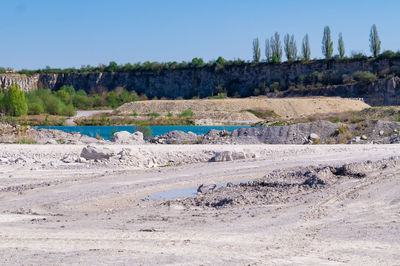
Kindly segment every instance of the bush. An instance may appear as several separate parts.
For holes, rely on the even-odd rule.
[[[150,127],[148,126],[143,125],[139,125],[134,127],[134,131],[142,132],[143,134],[144,139],[147,140],[151,139],[153,137],[153,133]]]
[[[4,97],[4,93],[0,92],[0,112],[5,112],[4,103],[3,101]]]
[[[68,104],[70,101],[70,94],[67,92],[63,90],[59,90],[55,92],[54,91],[54,95],[56,95],[60,100],[66,104]]]
[[[65,107],[65,104],[57,97],[53,95],[51,95],[46,99],[45,104],[45,111],[50,114],[57,115],[63,114],[62,113]]]
[[[74,95],[76,92],[73,86],[68,85],[64,85],[59,89],[66,92],[70,95]]]
[[[28,108],[24,92],[20,90],[19,85],[13,83],[6,92],[3,98],[4,107],[6,114],[13,116],[17,116],[26,115],[27,113]]]
[[[31,102],[33,103],[28,103],[28,114],[32,115],[36,115],[40,114],[44,112],[44,109],[43,104],[42,104],[38,102]]]
[[[161,115],[156,112],[152,112],[150,115],[150,116],[155,118],[160,116]]]
[[[377,80],[377,79],[376,75],[370,72],[366,71],[357,71],[353,73],[353,78],[361,83],[365,85],[369,83],[371,83]]]
[[[184,110],[177,116],[181,118],[182,117],[191,117],[195,114],[194,113],[191,109],[188,109]]]
[[[70,104],[66,105],[63,110],[63,115],[71,116],[75,116],[77,111],[76,110],[76,109],[72,104],[71,102]]]
[[[94,98],[90,98],[87,96],[77,94],[73,96],[73,101],[72,99],[73,106],[74,106],[79,109],[88,109],[92,107],[93,107],[94,103]]]

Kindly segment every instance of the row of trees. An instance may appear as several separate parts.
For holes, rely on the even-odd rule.
[[[302,41],[301,48],[301,54],[299,57],[296,43],[293,33],[292,35],[286,34],[283,40],[283,50],[280,36],[277,31],[273,36],[265,41],[265,61],[275,63],[281,62],[282,60],[283,51],[285,52],[286,58],[289,62],[297,60],[311,60],[311,52],[308,33],[305,35]],[[333,42],[331,36],[331,31],[329,26],[326,26],[323,31],[322,46],[322,52],[326,60],[333,58]],[[380,41],[376,25],[375,24],[371,26],[369,42],[370,42],[370,50],[374,58],[379,56],[381,48],[381,41]],[[253,62],[257,63],[261,61],[261,51],[259,39],[255,38],[253,41]],[[345,58],[345,47],[342,33],[339,33],[338,38],[338,45],[337,47],[338,51],[337,58]]]
[[[44,113],[55,115],[71,116],[75,115],[77,109],[89,109],[107,107],[115,108],[123,104],[128,102],[148,99],[145,95],[139,95],[134,91],[129,92],[129,91],[121,87],[119,87],[111,91],[101,90],[101,92],[88,95],[84,90],[80,90],[76,91],[72,86],[63,86],[58,90],[53,92],[49,90],[41,89],[30,92],[22,92],[17,84],[13,84],[4,92],[0,92],[0,113],[4,113],[11,116],[20,116],[28,114],[32,115],[36,115]]]

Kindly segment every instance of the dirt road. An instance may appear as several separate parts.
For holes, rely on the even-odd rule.
[[[259,178],[272,171],[314,165],[339,165],[351,162],[374,161],[393,156],[400,156],[400,145],[318,145],[314,146],[276,145],[219,146],[197,145],[140,145],[141,152],[157,153],[161,156],[178,152],[185,152],[191,156],[204,150],[234,150],[247,149],[257,154],[257,158],[219,163],[203,162],[172,167],[162,167],[147,169],[132,169],[118,165],[60,164],[52,167],[50,163],[64,152],[78,153],[82,147],[77,145],[1,145],[0,157],[14,158],[17,154],[25,159],[26,164],[0,164],[0,264],[170,264],[237,265],[250,264],[257,265],[314,264],[335,265],[340,264],[393,265],[400,261],[400,193],[400,165],[372,171],[366,178],[348,179],[328,187],[323,187],[310,193],[296,194],[290,199],[270,204],[252,204],[222,208],[185,207],[179,204],[166,204],[162,202],[142,200],[146,195],[165,190],[197,185],[206,182]]]

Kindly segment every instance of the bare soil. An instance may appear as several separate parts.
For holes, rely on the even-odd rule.
[[[235,123],[244,123],[242,122],[254,123],[263,120],[247,110],[257,111],[273,118],[277,118],[287,120],[297,119],[327,114],[348,112],[349,111],[359,111],[371,106],[362,101],[354,99],[334,97],[319,97],[285,98],[281,99],[262,97],[252,97],[250,98],[207,99],[195,100],[156,100],[133,102],[125,104],[117,109],[122,115],[131,115],[134,111],[139,115],[148,115],[154,112],[164,116],[171,112],[174,115],[179,115],[183,110],[191,109],[194,113],[193,119],[195,119],[197,124]]]
[[[143,156],[182,158],[180,167],[131,167],[119,162],[79,163],[65,163],[60,160],[66,154],[79,155],[82,145],[0,145],[0,157],[13,159],[0,164],[0,264],[8,265],[13,264],[39,265],[48,264],[119,264],[140,265],[144,264],[207,265],[248,265],[339,264],[398,265],[400,244],[400,166],[396,157],[400,156],[400,145],[319,145],[315,146],[293,145],[157,145],[125,146],[111,145],[110,149],[129,148]],[[212,181],[217,182],[254,179],[252,185],[232,186],[207,195],[164,201],[146,201],[143,197],[160,191],[198,185]],[[257,157],[243,160],[213,163],[205,161],[211,153],[224,150],[253,152]],[[198,197],[214,198],[220,195],[238,200],[241,194],[245,199],[221,206],[195,204]],[[326,182],[308,185],[306,170],[312,171]],[[277,186],[263,186],[269,190],[258,189],[263,182],[281,184]],[[341,172],[334,171],[350,163],[357,163]],[[321,174],[327,166],[334,176]],[[193,159],[188,160],[185,154]]]

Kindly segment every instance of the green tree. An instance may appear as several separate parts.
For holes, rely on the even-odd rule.
[[[203,59],[202,58],[198,58],[196,57],[194,58],[193,58],[191,62],[191,66],[196,67],[201,67],[205,65],[205,63]]]
[[[297,56],[297,48],[296,43],[294,39],[294,35],[292,35],[286,34],[284,37],[284,49],[287,59],[288,62],[296,60]]]
[[[59,89],[66,92],[70,95],[71,95],[71,96],[75,94],[76,92],[73,86],[68,85],[64,85]]]
[[[381,48],[381,43],[380,39],[378,35],[377,28],[375,24],[373,24],[370,31],[370,39],[369,37],[370,45],[370,49],[373,55],[373,57],[377,57],[379,55]]]
[[[280,36],[278,32],[275,32],[274,36],[272,36],[270,41],[272,53],[272,60],[274,63],[278,63],[281,62],[282,58],[282,47],[280,39]]]
[[[306,34],[303,39],[302,44],[302,54],[303,60],[307,60],[306,61],[310,60],[311,56],[311,52],[309,40],[308,34]]]
[[[345,53],[345,49],[344,44],[342,33],[339,33],[338,44],[339,59],[340,58],[344,58]]]
[[[118,106],[117,96],[116,95],[115,91],[110,91],[108,95],[106,101],[107,99],[107,102],[110,106],[114,108]]]
[[[271,40],[267,39],[265,41],[265,51],[266,61],[268,62],[272,62],[272,53],[270,41]]]
[[[322,52],[325,57],[325,59],[329,59],[332,57],[333,51],[333,43],[331,39],[331,32],[329,26],[325,26],[323,35],[322,46]]]
[[[226,62],[226,58],[225,60],[222,56],[219,56],[215,62],[215,63],[219,65],[223,65],[226,64],[227,60]]]
[[[261,57],[261,50],[259,44],[259,39],[257,38],[256,37],[253,41],[253,61],[254,63],[258,63],[260,61]]]
[[[64,90],[59,90],[55,92],[54,91],[54,95],[55,95],[62,101],[66,104],[68,104],[70,101],[70,97],[69,93]]]
[[[3,100],[6,114],[13,116],[17,116],[26,115],[27,113],[28,108],[24,92],[20,90],[19,85],[13,83],[5,94]]]

